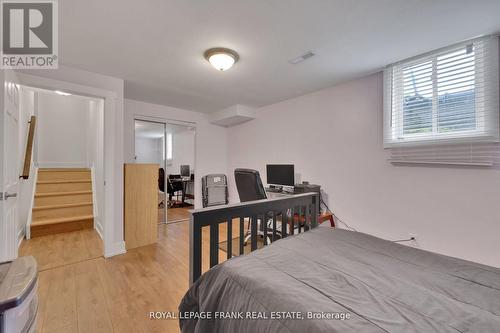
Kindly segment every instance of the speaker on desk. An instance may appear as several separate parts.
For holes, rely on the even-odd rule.
[[[319,205],[321,208],[321,187],[320,185],[310,184],[308,182],[304,182],[301,184],[295,184],[294,189],[294,193],[297,194],[314,192],[318,194],[318,199],[320,200]]]

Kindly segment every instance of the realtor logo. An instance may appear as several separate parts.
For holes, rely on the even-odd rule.
[[[24,69],[53,69],[58,67],[57,46],[58,39],[57,8],[57,0],[0,0],[1,6],[2,29],[1,36],[1,68]]]

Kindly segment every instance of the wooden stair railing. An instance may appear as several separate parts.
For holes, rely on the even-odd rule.
[[[36,125],[36,116],[31,116],[29,123],[28,137],[27,142],[25,156],[23,169],[22,173],[23,174],[19,177],[23,179],[28,179],[30,174],[31,163],[33,147],[35,129]]]

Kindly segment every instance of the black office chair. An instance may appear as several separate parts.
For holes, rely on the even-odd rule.
[[[165,191],[165,171],[163,168],[159,168],[158,184],[159,190],[160,191],[164,193]],[[162,207],[164,204],[164,198],[158,205],[158,207]]]
[[[234,172],[235,176],[235,180],[240,200],[240,202],[244,202],[257,200],[268,199],[258,171],[250,169],[237,168]],[[257,235],[270,238],[266,234],[265,236],[263,229],[263,225],[259,219],[258,221],[258,228]],[[272,230],[272,215],[270,216],[266,216],[266,223],[268,223],[268,235]],[[250,229],[250,225],[249,223],[244,240],[245,245],[248,240],[251,236]],[[278,229],[277,231],[278,237],[280,233]]]
[[[169,197],[168,206],[168,207],[173,208],[178,205],[179,199],[182,194],[183,189],[182,182],[176,181],[174,180],[178,178],[168,176],[167,181],[167,192]],[[176,201],[174,203],[173,199],[173,195],[174,196],[176,197]]]
[[[241,202],[245,202],[249,201],[267,199],[267,196],[258,171],[250,169],[245,169],[239,168],[234,170],[236,184],[239,196]]]

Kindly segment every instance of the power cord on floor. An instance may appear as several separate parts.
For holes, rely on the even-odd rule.
[[[336,221],[340,222],[342,224],[349,230],[357,232],[357,230],[352,227],[345,222],[340,219],[328,206],[325,201],[321,198],[320,200],[322,204],[323,204],[327,211],[331,213],[334,217]]]
[[[326,209],[329,212],[334,216],[335,220],[341,223],[342,224],[349,230],[357,232],[357,230],[350,226],[339,218],[328,206],[325,201],[321,198],[320,201]],[[411,237],[407,239],[406,239],[395,240],[391,242],[397,243],[415,241],[416,239],[415,237]]]
[[[404,242],[414,241],[417,239],[414,237],[412,237],[408,239],[395,240],[391,242],[393,242],[397,243]]]

